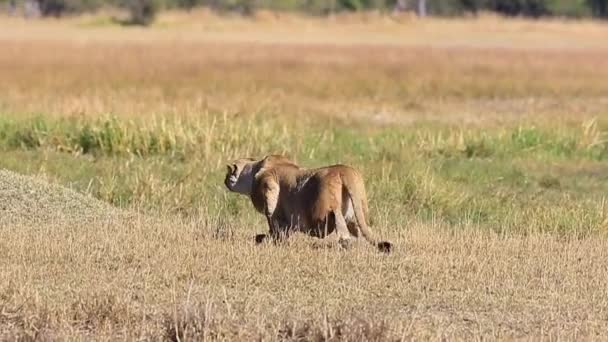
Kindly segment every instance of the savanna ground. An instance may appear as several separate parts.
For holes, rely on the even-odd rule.
[[[35,178],[0,172],[0,339],[136,339],[319,340],[476,339],[487,338],[606,339],[608,334],[608,224],[605,198],[608,186],[608,27],[598,22],[522,21],[488,17],[454,20],[379,17],[371,14],[319,19],[261,13],[253,19],[215,16],[200,10],[189,14],[167,13],[152,28],[120,27],[104,15],[32,22],[0,17],[0,167]],[[225,161],[239,156],[258,156],[283,151],[307,167],[343,162],[361,169],[366,179],[374,231],[397,244],[393,255],[382,255],[363,243],[348,251],[312,248],[313,239],[297,235],[287,246],[253,246],[253,235],[268,229],[246,198],[228,193],[222,185]],[[85,196],[46,183],[60,184]]]

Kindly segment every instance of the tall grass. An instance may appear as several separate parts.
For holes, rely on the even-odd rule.
[[[365,174],[375,213],[391,224],[416,217],[428,221],[438,220],[453,225],[472,224],[503,232],[547,231],[585,234],[602,229],[603,219],[595,201],[601,198],[605,184],[577,170],[569,174],[559,170],[560,166],[586,162],[601,169],[608,156],[608,145],[595,120],[575,128],[566,126],[558,130],[532,126],[522,126],[511,129],[456,128],[448,126],[421,126],[414,130],[408,128],[372,129],[365,132],[355,127],[302,127],[292,124],[260,120],[253,116],[246,120],[234,120],[226,113],[208,113],[195,119],[130,120],[113,117],[99,118],[46,119],[42,116],[30,119],[5,119],[2,124],[0,144],[9,157],[2,164],[13,168],[11,159],[25,154],[35,155],[42,152],[48,156],[43,163],[57,166],[55,173],[102,199],[118,205],[181,213],[186,216],[201,212],[240,214],[248,204],[227,194],[221,185],[223,165],[233,158],[245,156],[259,157],[271,153],[284,153],[303,165],[312,167],[336,163],[349,163],[361,169]],[[540,164],[550,165],[539,170],[535,166]],[[71,165],[87,165],[74,170]],[[224,198],[214,203],[213,198]],[[64,169],[60,165],[69,161]]]
[[[265,120],[254,115],[245,120],[235,119],[225,113],[205,113],[194,119],[173,119],[159,118],[126,120],[111,116],[96,119],[80,118],[49,119],[41,116],[29,119],[11,119],[9,115],[0,122],[0,147],[27,150],[48,149],[77,154],[137,156],[142,157],[157,155],[186,158],[191,157],[206,159],[211,156],[228,153],[240,155],[267,153],[263,151],[289,152],[295,156],[315,156],[319,148],[325,159],[333,148],[338,155],[347,154],[359,155],[361,159],[374,158],[399,158],[399,154],[416,153],[432,157],[455,158],[512,158],[524,155],[550,158],[603,160],[608,158],[608,140],[595,119],[582,123],[579,128],[562,126],[559,130],[532,126],[522,126],[506,129],[455,128],[447,125],[421,126],[413,130],[408,128],[374,129],[363,133],[359,128],[332,126],[323,128],[312,126],[302,128],[296,125]]]

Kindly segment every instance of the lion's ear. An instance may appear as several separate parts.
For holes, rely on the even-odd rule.
[[[232,165],[230,164],[226,164],[228,174],[229,173],[235,172],[234,171],[234,170],[236,167],[233,163]]]

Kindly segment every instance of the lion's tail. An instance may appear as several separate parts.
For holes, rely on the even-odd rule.
[[[362,234],[368,242],[375,246],[382,252],[389,253],[392,248],[392,244],[388,241],[377,241],[367,224],[364,209],[367,210],[367,204],[363,201],[366,201],[366,194],[364,185],[360,178],[356,177],[357,173],[341,173],[342,183],[350,198],[357,223]]]

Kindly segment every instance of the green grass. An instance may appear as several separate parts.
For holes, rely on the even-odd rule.
[[[604,214],[601,204],[608,190],[607,175],[608,143],[602,140],[603,132],[594,121],[581,126],[564,126],[557,129],[545,129],[533,126],[505,128],[463,128],[444,125],[420,124],[409,127],[371,128],[332,125],[328,126],[310,125],[304,128],[276,120],[232,120],[225,114],[208,113],[198,119],[126,120],[109,116],[101,119],[66,118],[46,119],[42,116],[26,119],[4,119],[0,125],[1,167],[29,174],[47,174],[70,186],[121,207],[131,207],[189,216],[202,212],[218,215],[228,213],[237,220],[255,220],[252,210],[245,199],[229,195],[222,185],[224,164],[229,159],[245,156],[260,157],[267,153],[286,153],[303,165],[311,167],[335,163],[353,164],[364,172],[372,205],[372,218],[391,225],[416,220],[439,222],[455,227],[473,225],[499,232],[549,232],[583,235],[603,230]]]

